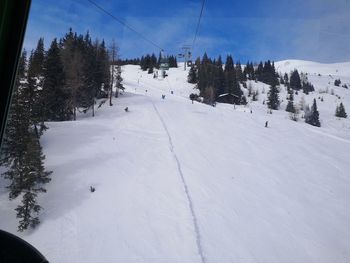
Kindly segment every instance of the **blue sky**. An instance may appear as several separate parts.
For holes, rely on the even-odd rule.
[[[335,62],[350,61],[350,0],[296,0],[292,1],[256,0],[206,0],[205,6],[198,36],[193,51],[194,56],[202,55],[206,51],[211,58],[220,55],[232,54],[235,60],[239,60],[244,64],[247,60],[256,61],[270,59],[276,61],[286,59],[302,59],[323,62]],[[158,53],[159,49],[146,42],[134,33],[104,14],[86,0],[33,0],[24,45],[27,50],[34,48],[39,37],[44,37],[46,47],[54,37],[62,37],[71,26],[75,32],[84,33],[88,30],[93,38],[105,39],[108,44],[114,38],[120,49],[120,54],[122,58],[138,57],[146,53]],[[147,1],[139,0],[94,0],[98,4],[160,46],[169,54],[178,54],[183,45],[192,44],[202,0],[187,0],[169,1],[151,0]]]

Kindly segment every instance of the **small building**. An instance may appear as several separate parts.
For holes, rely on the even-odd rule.
[[[222,94],[217,97],[216,102],[222,103],[235,104],[240,104],[241,99],[240,98],[240,97],[231,93],[224,93],[226,94]]]

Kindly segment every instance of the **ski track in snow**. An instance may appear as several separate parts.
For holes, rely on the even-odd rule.
[[[194,208],[192,199],[189,192],[188,187],[183,174],[181,167],[181,165],[176,154],[174,150],[174,147],[170,133],[164,120],[160,114],[157,108],[152,99],[150,99],[151,102],[158,116],[167,135],[169,143],[169,148],[176,162],[178,170],[185,192],[189,205],[190,210],[192,217],[195,233],[196,239],[196,243],[201,260],[202,263],[206,263],[201,243],[201,237],[198,225],[198,222],[197,217],[194,211]]]

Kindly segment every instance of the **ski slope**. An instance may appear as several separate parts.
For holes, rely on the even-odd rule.
[[[279,111],[269,114],[264,103],[269,87],[262,83],[250,82],[260,93],[258,101],[249,103],[246,107],[221,104],[214,107],[196,102],[192,105],[187,96],[194,91],[193,85],[186,83],[187,74],[182,67],[169,70],[169,77],[164,80],[154,79],[136,66],[124,65],[122,74],[126,90],[110,107],[106,104],[96,111],[96,117],[80,116],[76,122],[48,123],[50,128],[42,138],[47,170],[53,170],[52,180],[47,187],[48,192],[40,196],[38,201],[44,208],[40,218],[42,222],[37,229],[20,234],[16,232],[15,208],[17,203],[7,201],[7,192],[1,186],[0,198],[0,228],[19,235],[39,249],[52,262],[154,262],[209,263],[213,262],[262,263],[350,263],[350,120],[334,117],[335,106],[341,101],[350,114],[350,90],[333,86],[329,75],[335,74],[334,66],[301,61],[277,62],[279,72],[288,72],[295,67],[309,74],[309,81],[315,85],[316,91],[304,97],[308,104],[317,99],[322,127],[318,128],[305,124],[302,119],[295,123],[284,110],[286,93],[285,88],[281,88],[280,98],[284,100]],[[350,82],[349,63],[337,68],[342,82]],[[97,189],[93,194],[89,190],[90,185]],[[295,96],[296,103],[303,95],[299,94]],[[330,93],[319,93],[328,87]],[[331,89],[342,99],[330,94]],[[269,128],[263,127],[268,120]],[[126,106],[130,112],[123,111]]]

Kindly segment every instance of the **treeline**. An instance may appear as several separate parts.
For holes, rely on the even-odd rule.
[[[48,50],[44,50],[44,40],[40,37],[36,49],[31,52],[28,60],[26,51],[23,51],[20,61],[6,128],[3,146],[0,155],[0,165],[5,166],[5,171],[2,175],[8,180],[9,198],[14,199],[22,196],[22,203],[16,209],[19,220],[18,230],[23,231],[30,226],[35,227],[39,222],[38,214],[41,208],[37,201],[37,194],[46,191],[44,185],[50,181],[49,176],[51,172],[45,170],[43,163],[44,159],[40,143],[40,137],[47,128],[44,123],[48,121],[59,121],[76,120],[77,111],[86,112],[91,111],[94,116],[96,99],[109,96],[111,106],[112,96],[112,87],[123,88],[120,67],[114,66],[110,69],[117,56],[117,48],[114,42],[109,53],[104,41],[92,41],[88,32],[84,35],[78,34],[71,29],[62,39],[53,39]]]
[[[189,83],[197,84],[196,87],[200,90],[200,95],[206,103],[213,103],[220,96],[226,94],[231,94],[233,97],[233,104],[245,104],[247,99],[243,96],[243,92],[240,84],[245,85],[245,81],[250,80],[258,80],[276,86],[278,82],[278,75],[275,70],[274,63],[269,61],[265,62],[263,65],[262,61],[256,69],[252,63],[247,63],[247,66],[243,70],[240,62],[235,63],[231,55],[228,55],[224,64],[223,64],[221,56],[213,60],[205,53],[201,60],[199,57],[189,71],[188,80]]]
[[[308,82],[306,74],[299,74],[298,70],[291,71],[290,76],[286,74],[283,76],[276,71],[274,63],[269,60],[258,64],[253,64],[253,62],[247,62],[243,69],[239,61],[235,64],[231,55],[228,55],[224,64],[220,55],[217,59],[210,59],[205,52],[201,60],[199,57],[189,71],[188,80],[189,83],[197,84],[196,86],[199,90],[205,102],[211,103],[217,99],[220,95],[227,94],[232,94],[234,97],[234,104],[241,104],[246,102],[240,85],[246,87],[245,81],[250,80],[259,81],[274,87],[278,86],[280,84],[285,84],[290,89],[298,91],[302,89],[305,94],[315,90],[313,86],[310,82]]]
[[[252,92],[252,88],[247,86],[246,80],[259,81],[269,85],[268,99],[266,104],[270,110],[277,110],[280,108],[279,85],[284,84],[287,88],[288,94],[286,111],[296,115],[297,110],[294,104],[294,93],[302,90],[305,94],[314,91],[314,86],[307,80],[307,74],[299,74],[298,70],[294,70],[288,75],[287,73],[282,76],[276,71],[274,63],[269,60],[258,64],[252,62],[248,62],[243,69],[239,61],[235,64],[231,55],[227,56],[224,64],[220,55],[217,59],[210,59],[205,52],[202,59],[198,58],[190,69],[188,76],[188,82],[196,85],[200,92],[199,96],[202,97],[204,102],[209,104],[213,104],[217,101],[221,102],[223,101],[235,104],[246,104],[247,100],[241,87],[248,89],[248,96],[252,96],[253,101],[257,100],[258,92]],[[305,121],[310,124],[316,126],[320,126],[319,115],[315,101],[311,109],[305,109]],[[230,97],[226,100],[221,100],[222,96]],[[196,96],[192,94],[192,101]],[[341,110],[342,114],[337,114],[344,116],[343,110]]]
[[[55,38],[52,42],[50,47],[46,53],[43,75],[43,94],[41,98],[44,103],[44,119],[47,121],[60,121],[76,119],[77,110],[87,112],[90,108],[94,116],[94,111],[95,99],[104,96],[111,89],[110,85],[110,61],[108,52],[104,41],[95,40],[93,43],[88,32],[84,36],[73,33],[71,29],[58,43]]]
[[[147,69],[149,74],[153,73],[154,68],[159,69],[162,59],[164,59],[166,60],[170,68],[177,68],[178,66],[176,56],[171,55],[164,58],[163,58],[162,57],[161,53],[159,53],[158,59],[154,53],[152,55],[148,54],[144,56],[141,57],[140,62],[141,69],[144,71],[147,71]]]

